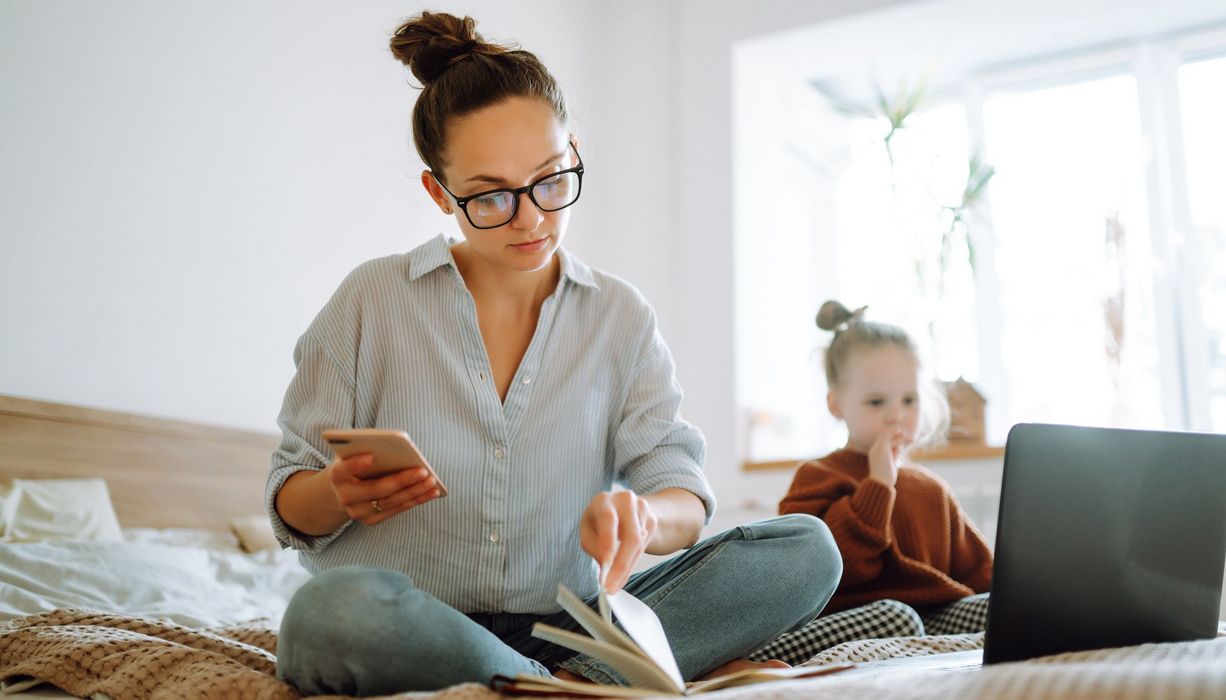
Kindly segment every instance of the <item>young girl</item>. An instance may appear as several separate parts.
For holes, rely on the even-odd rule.
[[[425,195],[456,222],[461,242],[438,236],[406,253],[369,261],[352,272],[297,342],[296,369],[278,421],[283,433],[267,482],[266,503],[277,535],[316,576],[297,592],[284,616],[277,648],[278,676],[307,694],[375,695],[491,680],[494,675],[549,674],[608,683],[625,682],[607,665],[530,636],[534,622],[576,627],[555,601],[559,583],[590,600],[602,585],[613,593],[623,588],[656,610],[687,681],[752,665],[743,657],[778,635],[812,621],[832,594],[842,565],[827,527],[811,515],[793,515],[745,525],[697,543],[715,502],[703,471],[704,437],[679,415],[682,395],[650,305],[626,282],[588,267],[564,249],[570,207],[578,201],[585,169],[561,92],[549,71],[528,51],[486,42],[468,18],[426,12],[405,22],[391,39],[391,49],[423,86],[413,109],[414,143],[427,168],[420,176]],[[409,432],[450,490],[445,499],[423,468],[374,478],[369,455],[334,461],[320,433],[329,428],[387,428]],[[642,553],[669,554],[685,549],[680,555],[631,576]]]
[[[818,327],[836,332],[825,357],[829,412],[846,423],[849,435],[845,448],[800,466],[779,508],[780,514],[805,513],[818,516],[831,528],[844,562],[843,578],[824,614],[809,625],[774,642],[754,656],[799,662],[832,645],[854,639],[983,631],[993,559],[987,543],[962,510],[947,484],[933,473],[907,460],[908,448],[943,430],[948,408],[935,391],[922,391],[917,349],[902,328],[863,320],[864,307],[853,313],[836,301],[827,301],[817,316]]]

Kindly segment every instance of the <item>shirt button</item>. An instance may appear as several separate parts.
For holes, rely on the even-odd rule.
[[[490,542],[494,543],[498,543],[499,537],[496,532],[491,532],[488,537]]]
[[[494,455],[496,459],[501,459],[505,456],[505,452],[501,446],[497,446],[494,451]]]
[[[479,372],[479,378],[482,382],[486,381],[486,374],[483,372]]]
[[[525,377],[522,381],[523,384],[526,385],[530,384],[532,382],[532,378],[530,377]]]

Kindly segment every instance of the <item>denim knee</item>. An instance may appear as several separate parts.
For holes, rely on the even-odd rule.
[[[843,567],[842,558],[836,543],[828,527],[822,520],[808,514],[789,514],[765,522],[771,525],[772,535],[786,542],[788,558],[801,573],[804,579],[810,581],[819,589],[825,589],[827,600],[834,591],[841,579]]]
[[[359,642],[379,635],[372,635],[370,627],[376,627],[390,623],[387,615],[372,615],[374,611],[406,595],[411,595],[418,592],[409,576],[400,572],[364,566],[346,566],[321,572],[306,583],[295,593],[283,617],[279,640],[317,640],[325,637],[337,643]],[[354,639],[338,639],[342,636]]]
[[[416,587],[405,573],[370,567],[342,567],[320,573],[295,594],[283,620],[278,645],[277,675],[305,694],[385,695],[407,690],[436,690],[464,682],[488,683],[494,675],[549,674],[540,663],[526,657],[459,611]]]
[[[777,600],[794,602],[798,626],[805,624],[819,614],[833,594],[841,578],[843,566],[842,559],[835,541],[826,524],[814,516],[803,514],[790,514],[744,526],[752,529],[753,540],[772,540],[775,559],[766,570],[772,574],[781,574],[786,571],[788,575],[773,575],[768,577],[786,588],[778,592]]]
[[[321,572],[301,587],[292,598],[283,618],[277,644],[277,672],[279,677],[306,693],[340,692],[346,694],[369,694],[361,669],[388,656],[389,641],[397,636],[406,621],[402,615],[406,598],[423,595],[404,573],[370,567],[348,566]]]

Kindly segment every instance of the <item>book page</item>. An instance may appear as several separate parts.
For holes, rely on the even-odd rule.
[[[673,680],[678,689],[685,688],[684,681],[661,623],[650,607],[624,590],[608,597],[602,588],[599,596],[607,599],[607,603],[617,621],[643,652],[664,672]]]
[[[559,585],[557,601],[571,616],[584,629],[596,640],[615,646],[642,657],[646,662],[651,660],[631,638],[610,622],[606,623],[602,617],[598,615],[581,599],[564,586]],[[601,598],[604,599],[603,588]]]
[[[682,694],[685,685],[676,685],[670,677],[659,669],[653,662],[639,655],[589,637],[537,622],[532,629],[533,636],[599,660],[609,665],[632,685],[656,694],[675,695]],[[592,685],[597,688],[614,686]]]
[[[599,590],[600,592],[598,596],[598,607],[601,618],[607,625],[613,625],[612,615],[608,603],[608,598],[605,590],[602,586]]]

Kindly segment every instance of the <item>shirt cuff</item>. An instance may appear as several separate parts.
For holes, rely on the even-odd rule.
[[[287,479],[300,471],[321,471],[321,469],[300,465],[291,465],[273,470],[270,474],[266,489],[266,508],[272,524],[274,535],[283,548],[316,553],[321,551],[344,532],[355,521],[349,520],[335,531],[326,535],[314,536],[305,535],[290,527],[280,516],[275,506],[276,496]]]
[[[686,490],[694,494],[703,502],[705,514],[704,526],[710,523],[716,506],[715,496],[700,466],[696,463],[679,447],[676,451],[658,450],[627,471],[625,481],[627,486],[638,494],[649,495],[670,488],[678,488]]]

